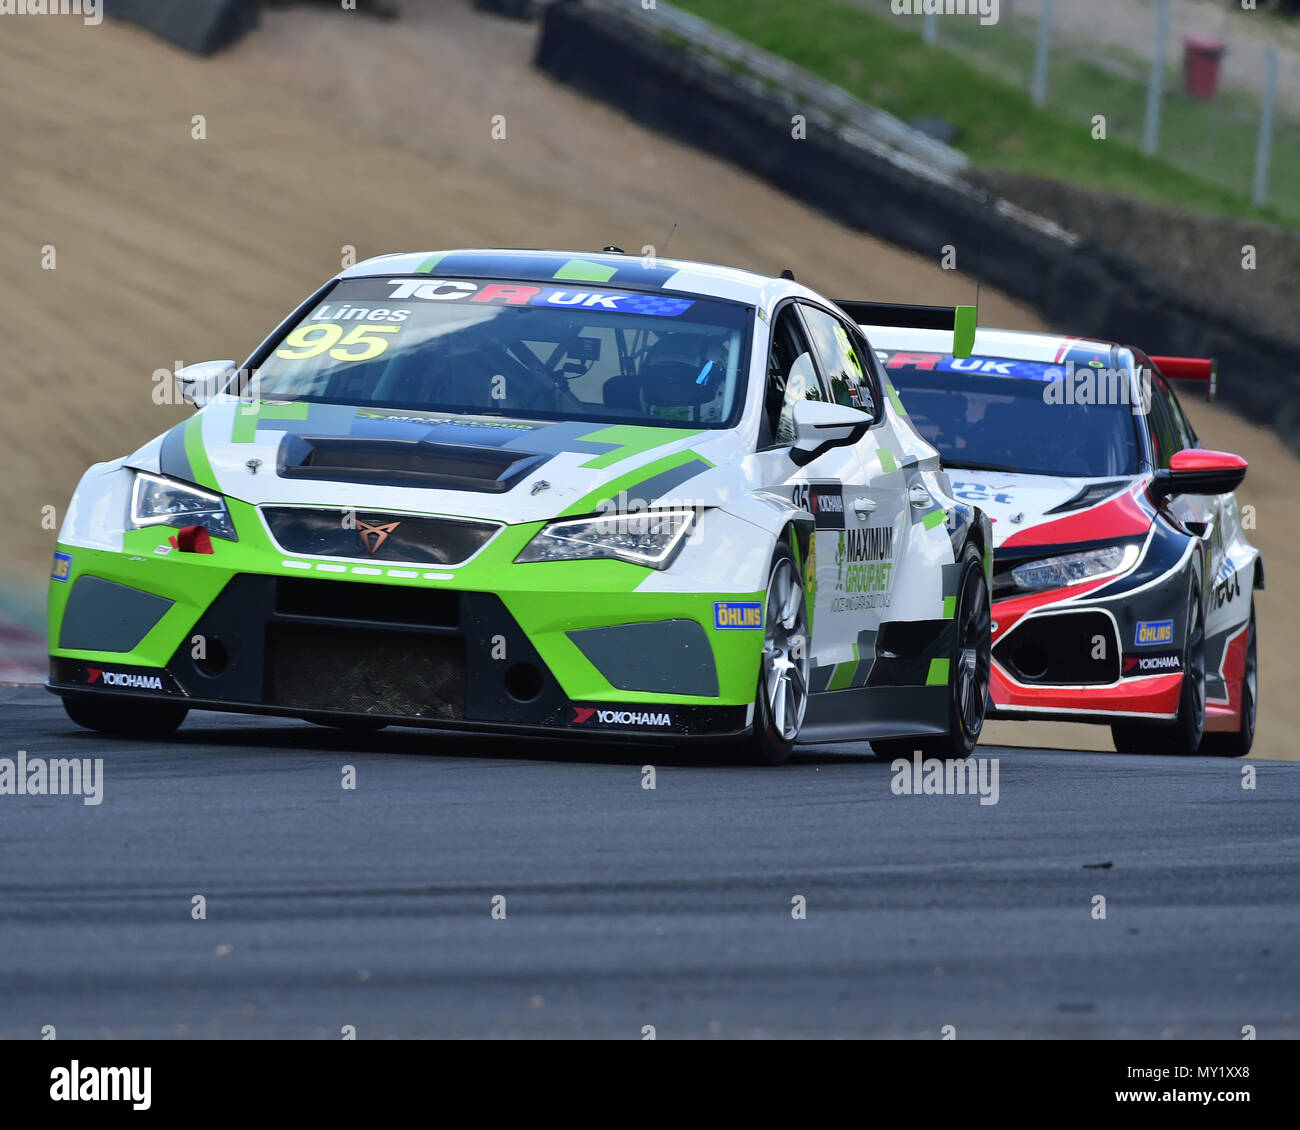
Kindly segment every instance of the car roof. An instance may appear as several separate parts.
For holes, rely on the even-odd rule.
[[[604,285],[616,288],[657,289],[715,297],[761,307],[770,305],[789,294],[826,300],[794,282],[734,268],[685,260],[605,252],[511,249],[460,249],[456,250],[403,253],[370,258],[339,273],[338,279],[423,274],[457,278],[489,278],[565,284]]]
[[[1109,356],[1116,343],[1093,339],[1016,331],[980,328],[976,331],[973,355],[979,356],[1062,364],[1083,354]],[[949,355],[952,351],[953,335],[951,331],[864,325],[863,330],[873,348],[890,351],[907,350]]]

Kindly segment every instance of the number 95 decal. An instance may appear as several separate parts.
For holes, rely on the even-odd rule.
[[[281,348],[276,350],[275,357],[285,360],[305,360],[315,358],[327,352],[332,359],[342,362],[357,362],[370,360],[379,356],[388,349],[389,339],[380,335],[394,335],[403,327],[396,325],[358,325],[345,337],[344,327],[336,323],[320,323],[297,328],[286,337]]]

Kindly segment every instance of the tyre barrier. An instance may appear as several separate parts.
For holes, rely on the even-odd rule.
[[[535,18],[539,15],[543,5],[542,0],[473,0],[473,6],[477,9],[520,20],[530,20]]]
[[[188,51],[201,55],[210,55],[234,43],[258,25],[259,0],[104,0],[103,11],[108,16],[129,21],[142,27]]]

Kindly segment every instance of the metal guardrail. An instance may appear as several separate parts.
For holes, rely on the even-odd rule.
[[[1225,372],[1249,373],[1249,379],[1226,383],[1220,399],[1253,420],[1271,424],[1291,447],[1300,451],[1300,379],[1295,370],[1294,347],[1226,310],[1189,298],[1144,265],[1091,240],[1081,238],[953,173],[946,173],[898,151],[882,161],[873,149],[844,141],[845,130],[809,129],[806,139],[792,136],[783,120],[795,103],[781,84],[758,82],[750,71],[718,61],[706,51],[683,49],[676,39],[693,43],[690,31],[661,35],[668,26],[649,23],[637,1],[571,0],[547,6],[535,63],[545,73],[626,112],[640,124],[729,161],[847,225],[929,256],[948,243],[965,247],[963,269],[1013,297],[1032,303],[1049,322],[1067,326],[1077,335],[1140,343],[1146,348],[1220,357]]]
[[[667,35],[681,38],[690,48],[727,64],[739,80],[749,79],[762,85],[775,86],[799,107],[801,113],[834,129],[846,142],[902,161],[918,172],[948,176],[958,175],[969,166],[969,159],[963,153],[911,127],[889,113],[859,101],[842,88],[807,71],[662,0],[657,0],[653,9],[644,8],[640,0],[581,0],[582,6],[651,25]]]

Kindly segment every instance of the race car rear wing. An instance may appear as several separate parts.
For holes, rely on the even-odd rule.
[[[1173,380],[1202,381],[1208,382],[1207,400],[1214,401],[1217,396],[1218,364],[1216,359],[1158,356],[1150,356],[1150,360],[1165,378]]]
[[[958,306],[952,307],[883,303],[848,300],[837,300],[836,304],[858,325],[880,325],[901,328],[951,330],[954,335],[952,355],[958,358],[968,358],[973,351],[977,319],[977,306]]]

